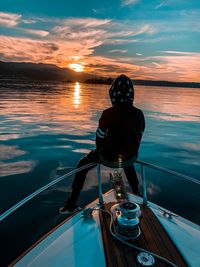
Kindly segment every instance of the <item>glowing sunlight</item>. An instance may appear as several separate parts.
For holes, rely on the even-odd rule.
[[[79,82],[76,82],[74,88],[74,96],[73,100],[74,106],[75,107],[77,108],[79,106],[80,102],[80,88],[81,90]]]
[[[84,66],[80,64],[76,63],[75,64],[71,64],[69,65],[71,69],[77,72],[82,72],[84,70]]]

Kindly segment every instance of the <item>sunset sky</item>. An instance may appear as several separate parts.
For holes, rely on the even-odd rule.
[[[76,1],[56,0],[0,0],[0,61],[7,61],[45,63],[55,64],[60,67],[71,67],[76,66],[77,70],[110,77],[123,73],[128,75],[132,78],[160,80],[200,82],[200,1],[196,0],[103,0],[82,0]]]

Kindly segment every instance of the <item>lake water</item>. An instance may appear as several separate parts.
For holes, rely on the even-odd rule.
[[[56,83],[52,84],[42,83],[24,83],[7,81],[0,84],[0,214],[40,187],[75,168],[78,160],[95,147],[95,133],[102,110],[110,106],[108,91],[109,85],[99,85],[72,83]],[[139,159],[191,176],[199,180],[200,166],[200,89],[186,88],[135,86],[135,105],[143,110],[146,120],[146,127],[141,145]],[[3,256],[2,264],[6,264],[14,258],[42,235],[63,220],[64,216],[58,214],[58,209],[69,194],[73,176],[43,193],[1,223],[1,244],[4,244],[1,250]],[[153,201],[195,222],[200,224],[200,186],[176,177],[147,169],[148,198]],[[93,199],[97,197],[97,181],[93,177],[96,171],[92,170],[88,175],[84,189],[80,197],[80,204],[84,205]],[[108,176],[110,170],[103,168],[102,172],[104,191],[110,188]],[[137,168],[139,179],[140,179],[139,167]],[[12,237],[12,242],[8,242]]]

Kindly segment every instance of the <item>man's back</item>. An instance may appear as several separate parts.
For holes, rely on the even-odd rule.
[[[138,155],[138,151],[143,131],[144,131],[145,124],[143,112],[139,109],[135,107],[131,104],[120,103],[103,111],[103,113],[99,121],[99,129],[106,134],[103,140],[97,138],[97,148],[105,158],[112,160],[116,160],[114,159],[120,156],[124,159],[130,159],[130,158]]]

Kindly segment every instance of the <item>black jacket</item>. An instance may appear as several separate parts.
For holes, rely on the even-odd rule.
[[[141,110],[133,106],[132,103],[128,104],[121,103],[107,109],[103,111],[102,115],[99,121],[99,125],[96,132],[96,140],[97,152],[109,160],[115,161],[120,156],[124,161],[133,157],[137,157],[140,143],[145,126],[145,121],[143,113]]]

